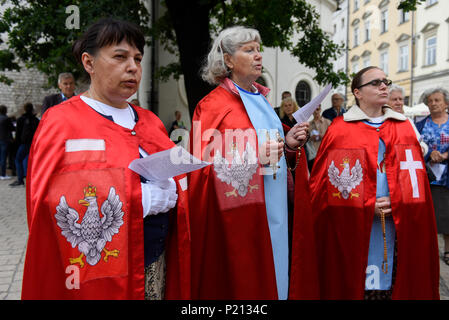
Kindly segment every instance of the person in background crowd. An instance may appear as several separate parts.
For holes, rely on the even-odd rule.
[[[300,274],[306,279],[303,285],[310,292],[309,299],[364,299],[368,300],[409,299],[439,299],[439,274],[438,245],[433,204],[422,153],[415,133],[404,115],[393,111],[386,105],[388,101],[388,87],[392,84],[380,68],[372,66],[360,70],[353,78],[351,88],[357,103],[341,117],[335,119],[323,138],[311,173],[310,186],[312,198],[312,216],[302,218],[308,223],[302,223],[298,238],[302,240],[297,260],[308,262]]]
[[[389,94],[388,105],[395,111],[404,114],[404,101],[405,91],[400,85],[392,84],[389,89]],[[421,148],[424,155],[428,153],[428,148],[427,144],[423,141],[421,136],[413,121],[411,119],[407,118],[416,133],[418,141],[420,142]]]
[[[74,94],[75,90],[75,81],[74,77],[71,73],[68,72],[59,74],[58,79],[58,86],[61,91],[60,93],[49,95],[44,98],[41,110],[41,118],[46,110],[54,106],[59,104],[64,101],[71,98]]]
[[[6,180],[12,178],[10,176],[6,175],[7,163],[8,150],[12,141],[12,133],[15,129],[10,119],[7,115],[7,107],[3,105],[0,105],[0,180]]]
[[[282,100],[280,109],[279,114],[279,116],[281,120],[281,122],[291,128],[297,123],[294,117],[293,118],[293,113],[297,111],[299,109],[297,104],[295,100],[291,97],[287,97]]]
[[[15,116],[10,116],[12,117],[9,117],[14,129],[12,142],[9,145],[7,153],[7,169],[10,169],[12,173],[12,177],[17,175],[16,170],[15,159],[17,152],[18,146],[16,138],[16,134],[17,120]]]
[[[314,111],[313,115],[313,119],[309,122],[310,134],[310,138],[306,145],[307,152],[308,156],[308,166],[310,172],[313,166],[314,161],[323,137],[331,123],[331,121],[321,116],[321,104],[319,107]]]
[[[176,110],[174,114],[175,115],[175,119],[172,123],[169,131],[169,135],[176,129],[186,129],[186,127],[181,119],[182,115],[180,111]]]
[[[291,97],[291,95],[290,91],[283,91],[281,95],[281,103],[285,98],[290,97]],[[274,109],[277,115],[281,118],[280,115],[281,106],[277,107],[274,108]]]
[[[322,114],[323,117],[329,119],[331,122],[337,117],[344,114],[346,110],[343,106],[344,100],[344,96],[339,93],[334,93],[331,98],[332,106],[331,108],[325,110]]]
[[[34,107],[32,103],[26,103],[24,106],[25,113],[17,119],[16,138],[16,142],[18,147],[15,159],[15,163],[17,175],[17,180],[8,185],[12,187],[17,187],[24,186],[24,179],[27,174],[27,170],[28,158],[30,149],[33,139],[35,133],[37,129],[39,123],[39,119],[35,116],[34,111]]]
[[[404,99],[405,93],[404,89],[400,86],[395,84],[392,84],[389,89],[389,93],[388,104],[394,111],[404,114],[404,108],[403,110],[404,103]]]
[[[186,127],[184,123],[181,119],[182,114],[181,113],[181,112],[177,110],[174,114],[175,115],[175,119],[172,123],[168,134],[170,138],[171,136],[173,131],[174,131],[177,129],[186,129]],[[176,137],[173,137],[173,141],[176,143],[178,143],[182,141],[182,135],[180,135]]]
[[[448,169],[449,147],[449,118],[448,114],[449,98],[449,92],[443,88],[432,88],[424,92],[423,97],[423,101],[428,107],[430,111],[430,115],[416,124],[416,126],[421,134],[424,142],[430,147],[425,156],[428,171],[432,181],[430,186],[432,193],[433,202],[435,209],[436,220],[438,233],[443,235],[444,241],[444,250],[442,258],[445,263],[449,266],[449,174]]]

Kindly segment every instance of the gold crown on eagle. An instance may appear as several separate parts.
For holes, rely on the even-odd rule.
[[[85,197],[95,197],[96,195],[96,187],[95,187],[90,184],[88,186],[84,188],[84,193]]]

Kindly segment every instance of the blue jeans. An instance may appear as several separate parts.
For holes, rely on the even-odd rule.
[[[5,176],[6,174],[6,163],[8,146],[8,142],[6,141],[0,141],[0,176]]]
[[[23,180],[26,175],[27,170],[27,166],[29,150],[30,149],[28,145],[22,144],[18,148],[15,160],[16,169],[18,181],[23,183]]]

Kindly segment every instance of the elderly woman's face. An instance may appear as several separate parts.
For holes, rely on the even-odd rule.
[[[448,106],[445,101],[444,96],[441,92],[437,92],[428,96],[427,101],[427,105],[430,111],[430,113],[435,115],[438,114],[445,112]]]
[[[403,108],[404,103],[403,98],[401,91],[392,91],[389,96],[388,103],[388,104],[393,110],[397,112],[404,113]]]
[[[92,82],[91,87],[93,86],[95,91],[109,100],[116,101],[126,100],[137,91],[141,78],[142,71],[141,62],[143,57],[140,51],[135,47],[124,40],[120,43],[101,48],[93,58],[90,74]]]
[[[262,72],[262,57],[260,53],[260,44],[256,41],[251,41],[244,44],[236,50],[233,56],[228,56],[226,63],[231,70],[232,78],[240,79],[247,82],[251,83],[261,76]]]

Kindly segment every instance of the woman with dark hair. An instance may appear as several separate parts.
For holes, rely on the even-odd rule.
[[[423,102],[429,107],[430,115],[416,124],[418,129],[422,135],[423,141],[429,146],[429,150],[425,156],[428,172],[435,177],[431,183],[432,198],[434,203],[438,233],[443,235],[444,241],[444,249],[442,259],[449,266],[449,168],[448,164],[449,152],[449,117],[448,113],[449,99],[449,92],[443,88],[432,88],[423,93]]]
[[[433,206],[422,154],[416,134],[404,115],[393,111],[386,104],[388,100],[388,89],[391,84],[382,70],[376,67],[368,67],[358,72],[353,79],[351,88],[357,104],[330,125],[319,148],[311,174],[311,186],[313,217],[311,223],[303,227],[300,233],[303,237],[304,246],[311,244],[315,246],[313,251],[299,257],[311,263],[311,268],[316,268],[316,278],[310,277],[308,283],[314,291],[310,296],[322,299],[439,299],[439,274],[438,247]]]
[[[31,148],[27,185],[27,201],[29,236],[24,272],[22,299],[164,299],[166,239],[170,215],[180,219],[182,225],[176,225],[171,254],[177,255],[166,271],[174,274],[177,281],[167,282],[168,297],[188,298],[189,289],[187,284],[180,293],[177,280],[186,284],[188,265],[183,258],[187,255],[187,238],[184,233],[187,210],[184,200],[186,191],[180,189],[180,177],[163,181],[148,181],[128,168],[131,161],[173,147],[162,122],[151,112],[127,103],[127,99],[137,91],[141,78],[145,38],[140,30],[129,22],[112,19],[102,19],[91,26],[73,46],[73,54],[89,75],[91,82],[88,90],[48,110],[43,116]],[[176,253],[177,248],[183,248],[180,254]],[[178,264],[185,264],[178,270]]]

